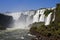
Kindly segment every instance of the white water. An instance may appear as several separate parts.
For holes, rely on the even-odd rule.
[[[7,28],[7,30],[12,29],[10,30],[21,29],[27,29],[31,28],[27,26],[33,22],[33,17],[31,18],[32,15],[34,15],[34,11],[29,11],[31,12],[27,11],[29,12],[22,12],[24,13],[19,12],[15,13],[7,13],[4,15],[8,15],[13,17],[14,22],[12,26],[12,28]],[[21,16],[21,14],[22,14],[22,15]],[[26,16],[27,16],[27,17],[26,18]]]
[[[41,14],[39,21],[40,22],[44,22],[45,16],[44,14]]]
[[[33,18],[34,18],[33,20],[33,24],[35,22],[44,22],[44,20],[45,14],[44,16],[45,9],[40,9],[42,10],[38,10],[36,14],[35,14]],[[40,14],[40,18],[39,16]]]
[[[51,21],[51,16],[52,12],[50,13],[49,13],[45,20],[45,25],[49,25]]]
[[[36,22],[38,22],[39,18],[38,20],[39,16],[39,9],[37,12],[33,17],[33,23]]]
[[[28,25],[34,23],[34,22],[45,22],[45,25],[49,25],[51,21],[51,15],[52,13],[49,13],[47,17],[45,15],[44,13],[46,9],[41,9],[36,11],[36,13],[34,11],[26,11],[26,12],[7,13],[6,15],[12,16],[14,21],[14,22],[12,26],[13,27],[12,29],[29,29],[30,27],[28,27]],[[52,21],[54,21],[55,18],[55,14],[54,14]],[[22,15],[21,15],[22,14]],[[46,18],[45,17],[46,17]],[[9,28],[8,28],[9,29]]]
[[[55,12],[52,20],[53,22],[55,19]]]
[[[12,13],[8,13],[4,14],[7,15],[12,16],[14,20],[18,20],[21,15],[21,12],[14,12]]]

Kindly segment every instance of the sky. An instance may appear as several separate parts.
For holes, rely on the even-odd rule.
[[[35,10],[40,8],[44,8],[55,7],[57,3],[60,3],[60,0],[0,0],[0,12],[17,12],[30,10]]]

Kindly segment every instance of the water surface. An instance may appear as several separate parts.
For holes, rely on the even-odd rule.
[[[9,30],[0,31],[0,40],[31,40],[32,37],[27,35],[29,31],[24,29],[18,29],[16,30],[11,31],[13,30],[9,31],[11,30],[7,31]]]

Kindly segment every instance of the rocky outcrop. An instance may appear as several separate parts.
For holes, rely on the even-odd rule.
[[[3,29],[9,27],[12,23],[13,19],[12,16],[5,15],[1,13],[0,16],[0,29]]]

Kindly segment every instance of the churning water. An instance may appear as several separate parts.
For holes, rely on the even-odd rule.
[[[32,38],[33,37],[28,35],[29,33],[28,34],[29,31],[25,29],[18,29],[16,30],[8,30],[0,31],[0,40],[31,40]]]

